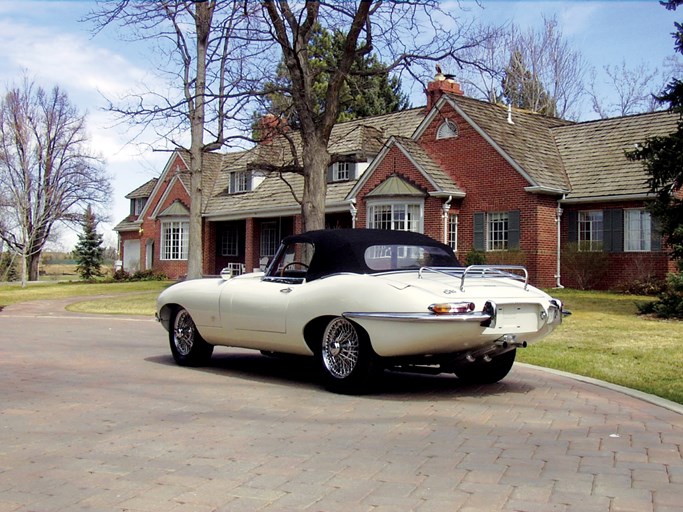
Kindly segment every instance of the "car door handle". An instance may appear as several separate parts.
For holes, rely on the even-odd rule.
[[[287,288],[282,289],[281,288],[280,293],[284,293],[286,294],[291,292],[292,290],[293,289],[289,287]]]

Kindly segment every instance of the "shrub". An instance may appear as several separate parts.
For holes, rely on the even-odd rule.
[[[666,288],[666,280],[654,276],[649,276],[642,279],[635,279],[627,283],[621,287],[621,291],[626,294],[637,295],[647,295],[656,296],[663,292]]]
[[[670,318],[683,319],[683,273],[669,273],[666,282],[666,288],[659,294],[657,301],[638,302],[636,305],[640,314],[653,314],[661,318]]]
[[[497,251],[486,253],[486,263],[492,265],[525,265],[526,261],[526,257],[524,252],[520,250],[509,250],[505,251]]]
[[[132,274],[122,269],[118,269],[113,274],[112,279],[115,281],[160,281],[168,279],[164,273],[158,272],[151,270],[140,270],[136,271]]]
[[[17,267],[14,255],[8,252],[3,252],[0,256],[0,281],[15,281],[19,279],[19,275],[17,269]]]
[[[131,279],[131,275],[126,271],[120,268],[121,269],[118,269],[113,273],[112,278],[115,281],[128,281]]]
[[[160,272],[156,272],[150,269],[146,270],[140,270],[133,273],[130,280],[135,281],[159,281],[166,280],[167,276]]]
[[[465,258],[465,266],[476,265],[482,265],[486,264],[486,253],[472,248],[467,254]]]
[[[561,254],[562,262],[562,274],[570,280],[575,288],[582,290],[591,289],[595,289],[606,274],[608,269],[608,254],[601,251],[579,251],[578,244],[574,243],[566,245]]]

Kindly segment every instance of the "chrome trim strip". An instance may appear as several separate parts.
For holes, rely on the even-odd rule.
[[[431,313],[407,313],[385,312],[345,312],[341,315],[346,318],[355,319],[371,319],[393,321],[444,322],[475,322],[479,323],[487,321],[491,318],[491,315],[481,312],[473,312],[445,315],[438,315]]]

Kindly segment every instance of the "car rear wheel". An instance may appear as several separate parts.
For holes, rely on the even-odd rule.
[[[206,342],[199,333],[194,322],[186,309],[181,308],[175,313],[172,323],[172,328],[169,332],[169,336],[170,346],[173,357],[177,364],[184,366],[200,366],[207,363],[211,356],[214,347]]]
[[[356,394],[367,390],[374,372],[374,355],[365,334],[350,321],[342,317],[336,317],[330,321],[324,331],[319,354],[323,385],[332,392],[347,394]]]
[[[455,372],[459,379],[469,384],[491,384],[500,381],[508,374],[512,367],[516,356],[516,349],[514,349],[494,357],[488,362],[475,362],[461,368]]]

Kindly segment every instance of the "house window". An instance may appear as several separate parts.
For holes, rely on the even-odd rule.
[[[333,181],[345,181],[349,180],[350,176],[350,162],[338,162],[333,165]]]
[[[624,211],[624,251],[650,251],[652,238],[651,229],[651,214],[643,209],[628,209]]]
[[[221,256],[238,256],[239,252],[238,241],[238,233],[237,229],[233,228],[229,228],[224,230],[221,237]]]
[[[458,225],[458,214],[449,214],[448,219],[448,244],[454,252],[457,251]]]
[[[142,212],[147,200],[147,198],[136,198],[131,200],[132,204],[132,213],[137,216],[139,216]]]
[[[328,176],[327,181],[331,183],[336,182],[348,181],[351,179],[355,178],[354,172],[355,164],[352,162],[334,162],[328,169]]]
[[[474,214],[473,223],[473,241],[474,249],[480,251],[497,251],[514,250],[519,249],[520,233],[520,212],[516,210],[504,212],[490,212],[486,213],[480,212]]]
[[[368,214],[368,228],[374,229],[395,230],[422,232],[422,203],[387,203],[369,205]]]
[[[240,193],[248,192],[252,189],[251,178],[251,173],[248,171],[238,171],[230,173],[230,178],[229,193],[233,194]]]
[[[188,260],[189,236],[189,223],[186,221],[162,221],[161,244],[161,260]]]
[[[578,223],[578,246],[580,251],[603,251],[603,211],[599,210],[583,211],[579,212]]]
[[[270,221],[261,223],[260,246],[260,258],[274,256],[279,244],[280,238],[278,226],[278,223],[274,221]]]
[[[458,130],[457,125],[450,119],[445,121],[441,124],[437,130],[436,137],[437,140],[449,138],[453,138],[458,136]]]
[[[508,212],[494,212],[487,215],[487,251],[500,251],[508,249],[509,216]]]

